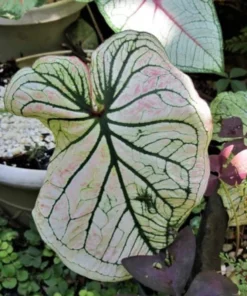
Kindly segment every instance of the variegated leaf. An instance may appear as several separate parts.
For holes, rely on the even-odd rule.
[[[243,138],[247,133],[247,117],[246,113],[247,105],[247,92],[241,91],[236,93],[230,92],[224,92],[219,94],[212,102],[210,106],[213,118],[214,127],[213,132],[213,139],[220,142],[224,142],[228,140],[231,140],[239,138]],[[222,123],[223,119],[229,119],[235,117],[237,117],[241,119],[243,127],[243,135],[237,138],[233,133],[233,136],[228,138],[229,137],[223,137],[219,135],[222,128]],[[247,145],[247,140],[244,138],[245,145]],[[239,130],[241,127],[239,125]]]
[[[40,6],[46,2],[45,0],[0,0],[0,17],[2,17],[12,19],[17,19],[21,18],[24,14],[24,13],[28,11],[32,8],[35,7]]]
[[[231,226],[235,226],[246,225],[247,223],[247,182],[245,179],[240,185],[232,186],[225,183],[223,185],[221,182],[218,192],[222,199],[224,205],[227,210],[228,216],[229,216],[229,220],[228,225]]]
[[[207,150],[212,131],[211,116],[207,104],[199,98],[189,77],[170,64],[166,57],[162,46],[155,37],[147,33],[139,33],[132,31],[126,31],[115,35],[104,43],[94,52],[90,69],[75,57],[47,57],[39,59],[32,68],[23,69],[15,75],[8,87],[5,99],[6,108],[15,114],[39,118],[52,130],[56,139],[56,148],[49,166],[45,182],[40,192],[33,214],[36,224],[43,239],[60,257],[67,266],[76,272],[93,279],[104,281],[119,281],[131,277],[120,263],[123,258],[140,254],[151,254],[164,247],[173,240],[174,235],[195,205],[200,202],[207,185],[209,174],[209,166]]]
[[[222,73],[224,68],[223,53],[223,44],[221,30],[220,26],[212,0],[138,0],[95,0],[106,21],[115,32],[132,29],[132,30],[149,32],[156,36],[161,42],[171,62],[176,66],[185,72],[218,73]]]

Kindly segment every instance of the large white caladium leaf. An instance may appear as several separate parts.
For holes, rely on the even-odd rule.
[[[0,17],[2,17],[12,19],[17,19],[21,18],[24,14],[26,12],[30,10],[31,8],[39,6],[45,3],[47,1],[43,0],[0,0]]]
[[[52,130],[56,139],[56,148],[47,172],[46,180],[40,192],[33,214],[36,224],[43,239],[60,257],[67,266],[76,272],[93,279],[104,281],[119,281],[131,277],[120,263],[122,258],[139,254],[151,254],[164,247],[173,240],[174,235],[195,205],[200,202],[208,182],[209,168],[207,149],[212,130],[210,110],[205,102],[198,97],[190,78],[171,65],[164,53],[162,46],[155,37],[147,33],[127,31],[115,35],[100,46],[92,55],[91,70],[76,57],[47,57],[39,59],[31,68],[23,69],[15,75],[8,87],[5,98],[6,108],[15,114],[39,118]]]
[[[149,32],[156,36],[161,42],[171,62],[180,69],[186,72],[199,72],[203,73],[212,72],[219,73],[223,72],[224,65],[223,56],[223,44],[221,30],[212,0],[191,0],[187,1],[181,0],[130,0],[126,1],[120,0],[95,0],[106,21],[115,32],[132,29],[132,30]]]

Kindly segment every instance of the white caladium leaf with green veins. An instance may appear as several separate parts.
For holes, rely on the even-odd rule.
[[[234,139],[232,138],[223,137],[219,136],[222,126],[222,120],[227,119],[233,117],[240,117],[243,125],[243,135],[247,135],[247,116],[246,112],[247,108],[247,92],[243,91],[240,91],[236,93],[230,92],[224,92],[219,94],[211,103],[210,108],[212,113],[213,121],[213,139],[220,142],[223,142]],[[246,146],[247,144],[247,139],[244,139]]]
[[[40,6],[44,4],[47,1],[43,0],[0,0],[0,17],[2,17],[12,19],[18,19],[22,17],[25,13],[34,7]]]
[[[223,184],[221,183],[219,187],[218,194],[221,196],[224,206],[226,209],[229,217],[228,224],[229,227],[232,226],[234,227],[247,224],[247,202],[246,198],[247,194],[247,182],[245,179],[241,184],[234,186],[229,185],[225,183]]]
[[[100,11],[111,28],[116,32],[127,30],[145,31],[153,34],[160,40],[171,62],[176,66],[185,72],[216,73],[222,73],[224,69],[223,52],[223,45],[221,29],[212,0],[142,0],[95,0]]]
[[[147,33],[126,31],[115,35],[103,43],[93,54],[90,69],[76,57],[45,57],[40,59],[30,68],[23,69],[15,75],[7,89],[5,100],[6,108],[14,114],[38,118],[52,130],[56,139],[56,148],[51,160],[43,187],[41,189],[33,214],[36,224],[43,239],[51,248],[55,250],[65,264],[74,271],[89,278],[104,281],[120,281],[131,277],[120,263],[122,258],[139,254],[151,254],[164,247],[173,240],[175,234],[194,206],[200,202],[207,185],[209,174],[209,166],[207,150],[212,130],[212,123],[210,111],[206,103],[198,96],[189,77],[182,73],[169,62],[161,45],[155,37]]]

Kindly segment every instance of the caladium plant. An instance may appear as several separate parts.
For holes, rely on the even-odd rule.
[[[221,181],[218,192],[222,198],[224,205],[227,210],[229,218],[229,225],[233,226],[246,225],[247,221],[247,214],[246,210],[247,184],[246,178],[247,174],[247,150],[246,141],[247,131],[246,127],[247,123],[247,118],[244,111],[247,104],[247,93],[242,91],[235,93],[230,92],[220,93],[211,104],[211,109],[213,117],[214,127],[213,138],[219,142],[225,142],[221,153],[217,156],[211,156],[211,171],[217,172],[218,176],[211,175],[208,187],[206,194],[210,195],[215,188],[218,177]]]
[[[173,64],[185,72],[208,73],[224,73],[223,48],[223,43],[221,30],[213,2],[213,0],[192,0],[185,3],[181,0],[133,0],[129,1],[115,0],[95,0],[95,2],[106,21],[115,32],[119,32],[125,30],[130,30],[143,31],[151,33],[157,37],[163,45],[166,53]],[[32,8],[43,4],[46,0],[0,0],[0,17],[14,18],[18,19],[26,12]],[[75,0],[74,1],[88,3],[94,0]]]
[[[161,251],[159,254],[151,256],[136,256],[127,258],[122,260],[124,266],[133,276],[137,280],[145,286],[150,288],[155,291],[162,292],[166,295],[177,296],[185,295],[186,296],[218,296],[222,295],[227,296],[233,296],[238,295],[238,290],[235,284],[228,279],[214,271],[204,271],[199,273],[192,282],[186,292],[186,284],[190,277],[195,257],[196,249],[196,242],[192,231],[188,226],[180,231],[174,242],[166,249]],[[134,295],[125,295],[128,296],[136,296]]]
[[[247,91],[240,91],[235,93],[231,92],[224,92],[219,94],[212,102],[210,106],[211,111],[213,116],[213,122],[214,126],[213,133],[213,140],[220,142],[225,142],[227,141],[241,139],[247,135],[247,118],[245,110],[247,109]],[[234,128],[229,129],[230,125],[228,123],[228,128],[224,128],[222,131],[222,123],[227,125],[227,121],[223,122],[223,120],[231,120],[230,122]],[[240,118],[241,122],[233,122],[231,118]],[[243,141],[247,144],[247,138]]]
[[[38,229],[44,241],[55,250],[65,264],[75,272],[96,280],[107,281],[119,281],[129,278],[129,274],[121,264],[122,259],[129,256],[153,254],[173,241],[177,231],[192,209],[200,202],[207,185],[209,174],[209,164],[207,150],[212,131],[212,121],[210,111],[207,105],[198,95],[189,77],[181,72],[170,63],[159,41],[152,34],[126,31],[115,35],[103,43],[93,54],[90,68],[76,57],[44,57],[36,61],[32,68],[21,69],[12,79],[4,96],[5,107],[8,111],[18,115],[34,117],[39,119],[52,130],[56,140],[56,148],[51,160],[43,187],[41,189],[33,214]]]
[[[37,7],[42,5],[47,1],[45,0],[0,0],[0,17],[3,17],[11,19],[18,19],[22,17],[26,12],[35,7]]]
[[[132,30],[149,32],[156,36],[161,42],[168,57],[173,64],[185,72],[196,72],[204,73],[211,72],[220,73],[224,71],[223,50],[223,44],[221,30],[212,0],[193,0],[189,1],[175,0],[133,0],[129,1],[115,0],[95,0],[97,6],[107,22],[114,31],[118,32],[131,29]]]

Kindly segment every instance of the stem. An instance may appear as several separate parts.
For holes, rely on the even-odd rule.
[[[225,192],[227,198],[229,203],[230,203],[231,207],[233,211],[234,218],[236,223],[236,249],[235,256],[237,257],[240,244],[240,226],[239,226],[237,214],[233,203],[228,190],[226,187],[225,182],[223,180],[219,179]]]
[[[95,28],[100,39],[102,43],[104,42],[104,38],[102,33],[100,29],[99,28],[98,24],[95,18],[89,5],[86,5],[87,9],[89,13]]]
[[[223,205],[221,197],[218,194],[216,189],[214,194],[208,198],[205,210],[203,213],[202,218],[196,240],[197,245],[196,250],[196,256],[193,268],[192,277],[195,277],[199,272],[204,271],[208,271],[212,270],[219,271],[221,266],[221,261],[219,255],[222,250],[225,238],[225,235],[228,223],[228,216],[225,208]]]

